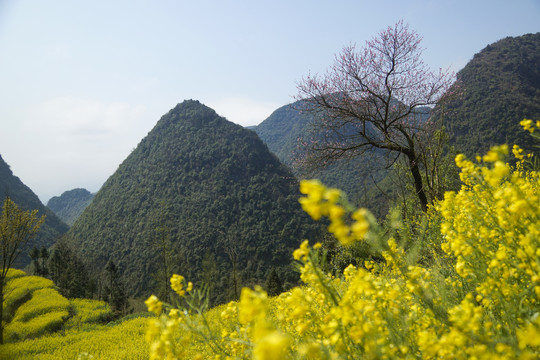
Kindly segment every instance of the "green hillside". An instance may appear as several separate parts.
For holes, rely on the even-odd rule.
[[[525,118],[536,120],[540,119],[540,32],[516,37],[508,37],[489,45],[479,52],[473,58],[457,75],[459,82],[449,91],[461,94],[445,106],[445,115],[444,122],[451,135],[450,140],[457,150],[471,156],[484,153],[493,145],[502,144],[518,144],[527,149],[533,150],[531,137],[523,137],[519,122]]]
[[[264,284],[271,268],[275,267],[282,281],[289,285],[296,282],[297,277],[290,265],[290,255],[301,239],[306,237],[312,225],[299,206],[296,180],[288,169],[282,165],[253,132],[227,121],[212,110],[196,101],[188,100],[178,105],[163,117],[107,181],[72,227],[69,233],[94,273],[101,272],[109,260],[114,261],[129,296],[147,295],[160,284],[156,279],[162,268],[165,252],[169,270],[181,274],[195,283],[205,283],[212,288],[213,301],[220,302],[236,297],[241,285]],[[161,246],[154,245],[162,239]]]
[[[67,191],[58,196],[51,198],[47,203],[47,207],[53,211],[62,221],[71,226],[93,199],[94,195],[85,189],[72,189],[74,190]]]
[[[266,143],[268,147],[281,161],[289,166],[293,166],[295,153],[297,152],[298,140],[300,136],[304,135],[311,121],[310,115],[302,113],[299,109],[301,106],[301,102],[297,102],[280,107],[276,110],[266,119],[257,126],[254,129],[261,139]]]
[[[3,203],[5,196],[9,196],[22,210],[39,210],[39,216],[46,214],[46,220],[35,237],[31,239],[27,245],[28,250],[34,247],[41,248],[42,246],[49,247],[53,245],[58,238],[68,230],[68,226],[64,223],[49,209],[44,206],[39,199],[36,194],[17,177],[14,175],[9,166],[0,155],[0,199]],[[31,260],[27,252],[22,253],[13,266],[21,268],[29,264]]]
[[[434,120],[438,120],[439,114],[444,113],[443,123],[449,135],[449,145],[453,146],[457,153],[462,152],[470,156],[485,153],[491,146],[499,144],[518,144],[529,151],[536,151],[530,137],[524,137],[519,122],[525,118],[536,120],[540,119],[540,33],[509,37],[488,46],[477,54],[457,75],[459,80],[449,91],[449,100],[436,108]],[[281,161],[290,166],[295,174],[301,178],[318,178],[328,185],[344,189],[354,203],[370,208],[379,216],[383,216],[396,198],[399,191],[396,180],[398,175],[386,167],[392,162],[381,154],[373,153],[350,160],[341,161],[309,173],[302,172],[296,162],[299,155],[299,139],[312,135],[309,114],[301,112],[301,101],[279,108],[255,128],[256,132]]]
[[[383,217],[396,197],[396,191],[394,187],[394,175],[389,167],[394,159],[386,156],[383,152],[374,150],[368,151],[364,155],[349,159],[344,159],[332,164],[308,171],[300,166],[298,160],[302,155],[302,149],[300,143],[301,139],[313,136],[313,120],[312,115],[302,112],[302,102],[298,101],[275,110],[270,116],[255,128],[258,135],[267,145],[270,150],[284,163],[288,165],[296,176],[300,178],[317,178],[327,185],[344,190],[348,194],[350,202],[369,208],[379,217]]]

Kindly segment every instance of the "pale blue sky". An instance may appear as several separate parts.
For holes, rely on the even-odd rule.
[[[0,0],[0,153],[16,175],[36,192],[43,202],[69,189],[83,187],[95,192],[163,115],[183,99],[198,99],[231,121],[245,125],[259,124],[275,109],[292,101],[296,91],[296,83],[309,73],[323,73],[341,48],[352,43],[362,45],[383,29],[402,19],[423,37],[424,59],[433,69],[449,67],[457,71],[485,46],[507,36],[516,36],[540,31],[540,0],[494,1],[439,1],[417,0],[404,1],[322,0],[225,1],[183,0],[126,1],[30,0]]]

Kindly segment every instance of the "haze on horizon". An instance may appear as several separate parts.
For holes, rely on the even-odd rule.
[[[323,73],[332,62],[335,54],[351,42],[361,46],[380,31],[402,19],[423,37],[424,59],[433,69],[449,67],[456,72],[487,45],[508,36],[517,36],[540,31],[540,2],[536,0],[509,1],[436,1],[432,0],[396,1],[290,1],[278,0],[270,2],[238,1],[110,1],[79,2],[56,0],[45,2],[34,0],[0,0],[0,153],[16,175],[45,202],[67,190],[80,187],[95,192],[166,112],[185,99],[197,99],[229,120],[242,125],[255,125],[266,119],[277,108],[293,101],[296,94],[296,83],[309,73]]]

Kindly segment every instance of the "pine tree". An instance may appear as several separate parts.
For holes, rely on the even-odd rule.
[[[121,314],[125,313],[128,305],[127,297],[124,290],[122,285],[119,280],[119,275],[117,267],[113,261],[109,260],[104,269],[106,273],[107,279],[107,288],[105,292],[107,297],[107,300],[117,314]]]
[[[272,268],[272,269],[268,276],[266,283],[266,290],[269,296],[276,296],[282,293],[283,292],[283,288],[282,283],[279,277],[275,268]]]
[[[40,265],[39,261],[40,253],[37,247],[34,246],[30,252],[30,256],[32,260],[32,269],[34,275],[38,275],[39,276],[41,272]]]
[[[76,252],[69,244],[67,238],[61,238],[55,245],[48,262],[48,266],[51,278],[59,288],[61,294],[69,298],[82,298],[91,296],[90,289],[90,277],[86,268],[83,262]]]
[[[49,274],[47,263],[49,257],[49,253],[46,247],[44,246],[43,245],[39,253],[40,269],[40,276],[47,277]]]

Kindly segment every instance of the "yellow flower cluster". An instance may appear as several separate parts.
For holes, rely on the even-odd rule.
[[[151,295],[145,302],[146,305],[149,311],[153,313],[158,316],[162,313],[163,305],[163,304],[155,295]]]
[[[88,323],[99,322],[112,317],[113,313],[108,303],[104,301],[95,300],[87,299],[70,299],[71,305],[75,314],[72,318],[70,318],[66,326],[79,326],[84,323]]]
[[[110,360],[131,359],[143,360],[149,358],[148,345],[143,337],[148,325],[148,317],[139,317],[134,319],[124,320],[115,325],[97,324],[80,324],[75,328],[52,334],[48,333],[28,341],[21,341],[0,345],[0,360],[25,359],[34,359],[38,360],[51,359],[106,359]]]
[[[188,331],[185,336],[177,337],[178,333],[182,325],[187,323],[188,318],[185,313],[176,308],[170,309],[168,315],[164,311],[164,304],[155,295],[151,295],[145,302],[149,311],[155,314],[157,318],[151,319],[146,337],[147,341],[151,344],[150,351],[150,359],[174,359],[181,358],[185,352],[185,345],[189,343],[191,337]],[[191,292],[193,287],[193,283],[189,282],[184,288],[185,280],[183,276],[174,273],[170,280],[171,287],[179,297],[185,297],[187,293]]]
[[[534,124],[533,120],[529,119],[525,119],[520,122],[520,124],[524,130],[529,131],[531,134],[534,133],[536,126],[536,129],[540,129],[540,120],[538,121]]]
[[[448,192],[428,216],[440,225],[440,232],[435,235],[442,239],[442,245],[429,254],[429,262],[418,263],[392,238],[380,232],[374,233],[384,245],[378,260],[347,267],[339,277],[324,272],[319,262],[320,244],[310,245],[306,239],[292,255],[300,264],[300,277],[304,284],[270,299],[262,289],[243,289],[240,300],[226,305],[218,312],[202,313],[193,308],[180,309],[186,318],[176,339],[170,337],[159,341],[162,349],[178,347],[179,341],[191,333],[189,346],[193,348],[192,357],[223,359],[346,359],[361,358],[384,359],[538,359],[540,354],[540,175],[534,171],[524,172],[513,169],[503,161],[509,147],[502,146],[493,148],[475,164],[461,155],[456,158],[464,185],[459,192]],[[353,229],[355,222],[372,223],[360,212],[349,209],[339,190],[326,188],[319,181],[303,181],[300,191],[307,196],[300,199],[303,209],[314,218],[328,217],[331,222],[329,229],[344,245],[363,238]],[[169,358],[178,352],[160,350],[159,354]],[[161,325],[173,317],[161,315]],[[169,331],[163,324],[155,333]],[[348,213],[360,215],[345,220]],[[153,344],[152,353],[159,351]]]
[[[529,350],[540,350],[539,344],[527,342],[524,337],[534,336],[538,330],[537,318],[540,308],[540,179],[537,172],[524,173],[517,171],[512,172],[509,166],[503,164],[503,157],[507,152],[505,147],[494,148],[483,159],[486,165],[476,165],[462,157],[457,163],[467,168],[468,174],[476,174],[480,176],[467,176],[462,190],[458,193],[448,193],[438,207],[444,218],[440,229],[446,239],[441,248],[455,260],[455,267],[462,288],[471,290],[462,301],[448,311],[453,325],[436,343],[444,345],[449,351],[463,351],[463,345],[470,345],[468,356],[489,352],[485,344],[490,344],[500,356],[521,354],[522,358],[534,357]],[[519,336],[508,339],[509,332]],[[514,153],[522,154],[515,146]]]
[[[190,282],[188,282],[187,286],[184,290],[184,284],[183,284],[185,281],[184,277],[180,275],[174,274],[171,278],[170,280],[171,284],[171,288],[181,297],[185,296],[186,292],[190,292],[193,288],[193,284]]]
[[[369,229],[369,223],[366,217],[367,210],[362,208],[351,212],[349,204],[345,200],[341,191],[337,189],[333,188],[328,189],[317,180],[302,180],[300,183],[300,193],[308,195],[299,199],[301,206],[314,220],[318,220],[323,216],[328,217],[331,222],[327,230],[334,235],[343,245],[350,245],[355,241],[364,239]],[[345,215],[350,212],[350,219],[346,219]]]

